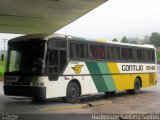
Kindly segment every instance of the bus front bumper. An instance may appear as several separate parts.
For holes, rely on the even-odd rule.
[[[46,99],[46,87],[39,87],[25,86],[3,86],[4,90],[4,94],[6,95],[15,96],[24,96],[36,98]]]

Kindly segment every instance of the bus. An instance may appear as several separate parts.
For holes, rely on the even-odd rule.
[[[149,87],[156,85],[157,81],[157,77],[156,54],[154,46],[150,45],[138,45],[114,42],[98,40],[93,40],[58,34],[54,34],[50,35],[46,34],[33,34],[31,35],[27,35],[11,39],[8,43],[8,50],[7,57],[6,68],[4,76],[4,94],[11,96],[25,96],[34,98],[36,100],[60,97],[60,98],[64,98],[65,102],[74,103],[78,101],[80,96],[100,93],[113,94],[117,91],[124,90],[131,94],[135,94],[139,93],[141,88]]]

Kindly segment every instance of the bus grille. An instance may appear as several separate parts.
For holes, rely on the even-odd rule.
[[[30,86],[30,83],[28,82],[12,82],[11,85],[14,86],[21,86],[19,85],[24,86]]]

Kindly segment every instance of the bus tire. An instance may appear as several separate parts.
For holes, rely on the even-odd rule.
[[[139,78],[136,78],[134,82],[134,89],[128,90],[127,89],[127,93],[132,94],[138,94],[140,91],[141,87],[141,83]]]
[[[37,102],[37,103],[41,102],[45,102],[45,99],[41,98],[34,97],[32,100],[32,102]]]
[[[68,83],[70,84],[68,85],[65,99],[65,102],[69,103],[73,103],[72,104],[78,101],[80,93],[80,91],[79,86],[74,82],[70,82],[72,83]]]
[[[116,91],[111,91],[109,92],[105,92],[105,95],[115,95]]]

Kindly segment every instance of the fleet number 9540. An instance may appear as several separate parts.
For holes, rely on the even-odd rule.
[[[146,66],[146,70],[155,70],[155,66]]]

